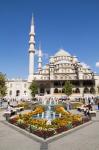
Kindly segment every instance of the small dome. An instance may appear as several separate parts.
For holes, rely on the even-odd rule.
[[[89,66],[83,62],[79,63],[81,64],[83,68],[87,69],[91,67]]]
[[[51,56],[49,61],[50,63],[54,63],[54,59],[53,56]]]
[[[61,49],[55,54],[56,58],[58,56],[71,56],[68,52],[62,49]]]

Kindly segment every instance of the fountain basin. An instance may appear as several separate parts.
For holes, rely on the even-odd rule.
[[[41,114],[33,115],[33,119],[43,119],[52,120],[56,118],[59,118],[60,116],[61,115],[52,111],[51,110],[49,114],[48,111],[45,111],[45,112]]]

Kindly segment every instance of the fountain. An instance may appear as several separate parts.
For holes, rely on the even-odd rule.
[[[44,112],[42,112],[42,120],[44,117]]]
[[[53,112],[53,119],[55,119],[55,112]]]
[[[50,121],[56,118],[60,118],[61,116],[61,114],[57,114],[53,111],[53,107],[58,104],[58,100],[54,98],[50,99],[52,98],[46,99],[48,98],[44,99],[43,99],[41,104],[45,106],[46,106],[46,110],[44,113],[43,111],[41,115],[39,114],[37,114],[37,118],[35,115],[35,119],[36,118],[40,119],[39,118],[46,119],[49,121],[46,123],[50,124],[52,122]],[[34,117],[34,116],[33,115],[33,117]]]
[[[61,113],[59,113],[59,118],[61,118]]]
[[[39,118],[39,116],[41,115],[37,114],[37,118]]]
[[[46,112],[46,119],[49,120],[50,120],[51,116],[51,106],[49,105]]]

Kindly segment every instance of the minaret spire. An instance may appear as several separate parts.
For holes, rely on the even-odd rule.
[[[42,68],[42,56],[41,43],[39,44],[38,57],[38,72],[40,75]]]
[[[32,14],[31,25],[34,25],[34,17],[32,12]]]
[[[35,47],[35,39],[34,41],[35,36],[34,23],[34,18],[32,14],[32,16],[31,23],[29,37],[30,37],[29,44],[29,72],[28,81],[31,82],[34,78],[34,61]]]

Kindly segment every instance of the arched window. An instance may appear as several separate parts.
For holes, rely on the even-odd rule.
[[[26,95],[26,91],[24,91],[24,95]]]
[[[64,93],[64,87],[62,90],[62,93]]]
[[[17,90],[16,92],[16,96],[19,96],[20,94],[20,90]]]
[[[58,89],[56,87],[54,90],[54,93],[58,93]]]
[[[61,89],[60,91],[59,89],[58,93],[62,93]]]
[[[79,88],[76,88],[75,91],[75,93],[80,93],[80,92]]]
[[[10,90],[9,93],[10,97],[12,94],[12,90]]]
[[[95,90],[92,86],[90,89],[90,93],[95,94]]]
[[[88,88],[86,86],[84,89],[84,93],[89,93],[90,92]]]

